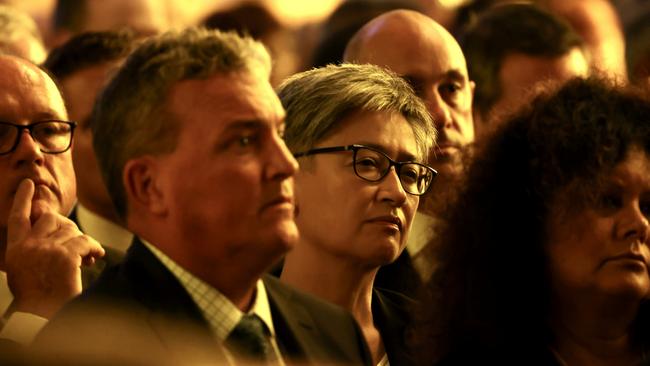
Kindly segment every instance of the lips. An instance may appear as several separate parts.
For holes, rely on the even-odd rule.
[[[375,217],[369,220],[368,221],[368,222],[375,223],[383,223],[392,224],[396,225],[400,233],[403,229],[403,225],[402,221],[398,216],[390,215],[384,215],[382,216]]]
[[[278,206],[285,204],[289,204],[294,207],[294,201],[293,196],[284,195],[280,195],[272,199],[266,203],[262,206],[262,210],[273,207]]]
[[[625,253],[608,258],[607,261],[628,260],[634,260],[642,263],[646,266],[648,266],[648,263],[645,257],[638,253],[629,252]]]
[[[42,178],[26,176],[27,177],[22,177],[17,180],[14,186],[15,188],[11,191],[14,196],[18,189],[19,184],[25,179],[31,179],[34,184],[35,188],[35,192],[38,192],[40,186],[41,188],[45,188],[52,192],[56,194],[58,191],[57,186]]]

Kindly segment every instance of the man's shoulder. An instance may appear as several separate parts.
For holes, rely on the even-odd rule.
[[[271,306],[274,323],[279,325],[285,329],[278,332],[296,340],[304,352],[307,359],[328,363],[341,363],[353,365],[368,365],[372,362],[362,333],[353,316],[347,311],[340,307],[303,292],[283,283],[273,276],[267,275],[263,277]]]

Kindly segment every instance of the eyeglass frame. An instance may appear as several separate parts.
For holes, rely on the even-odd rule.
[[[392,167],[394,166],[400,183],[405,192],[417,196],[421,196],[427,193],[431,187],[434,180],[438,173],[435,169],[427,165],[414,161],[407,161],[399,162],[392,159],[384,152],[376,148],[360,144],[347,145],[330,147],[324,147],[311,149],[306,151],[293,154],[294,158],[298,158],[313,155],[326,153],[352,151],[353,153],[353,169],[356,176],[365,181],[372,182],[378,182],[385,178],[389,174]],[[371,150],[384,156],[389,162],[388,168],[384,174],[374,181],[361,176],[357,171],[356,162],[357,151],[361,148]],[[424,192],[418,194],[407,191],[403,184],[399,174],[402,166],[407,164],[415,164],[424,167],[432,173],[432,177],[431,181]]]
[[[18,132],[16,136],[16,139],[12,147],[6,152],[0,152],[0,156],[9,154],[15,151],[19,145],[23,130],[28,130],[31,138],[39,145],[39,149],[42,153],[51,154],[59,154],[63,153],[67,151],[71,148],[75,129],[77,127],[77,123],[73,121],[69,121],[52,119],[34,122],[27,125],[20,125],[12,123],[1,121],[0,120],[0,124],[14,127],[18,129]],[[53,122],[62,123],[67,124],[70,128],[70,135],[68,144],[66,148],[60,151],[51,152],[43,151],[42,144],[34,137],[33,133],[34,127],[46,123],[51,123]]]

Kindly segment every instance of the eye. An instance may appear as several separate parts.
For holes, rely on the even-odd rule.
[[[598,199],[596,203],[598,208],[605,211],[613,211],[617,210],[621,208],[623,204],[623,199],[620,194],[612,193],[606,193],[601,195]]]
[[[418,182],[419,175],[419,170],[416,166],[408,165],[403,165],[400,171],[400,179],[406,183],[414,183]]]
[[[368,168],[375,168],[379,165],[376,159],[369,157],[358,157],[355,163],[357,167]]]

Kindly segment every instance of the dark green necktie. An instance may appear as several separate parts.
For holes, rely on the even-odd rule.
[[[245,314],[242,318],[234,330],[230,333],[225,342],[227,348],[234,353],[236,357],[245,360],[266,363],[275,359],[273,348],[268,335],[264,324],[260,318],[253,314]]]

